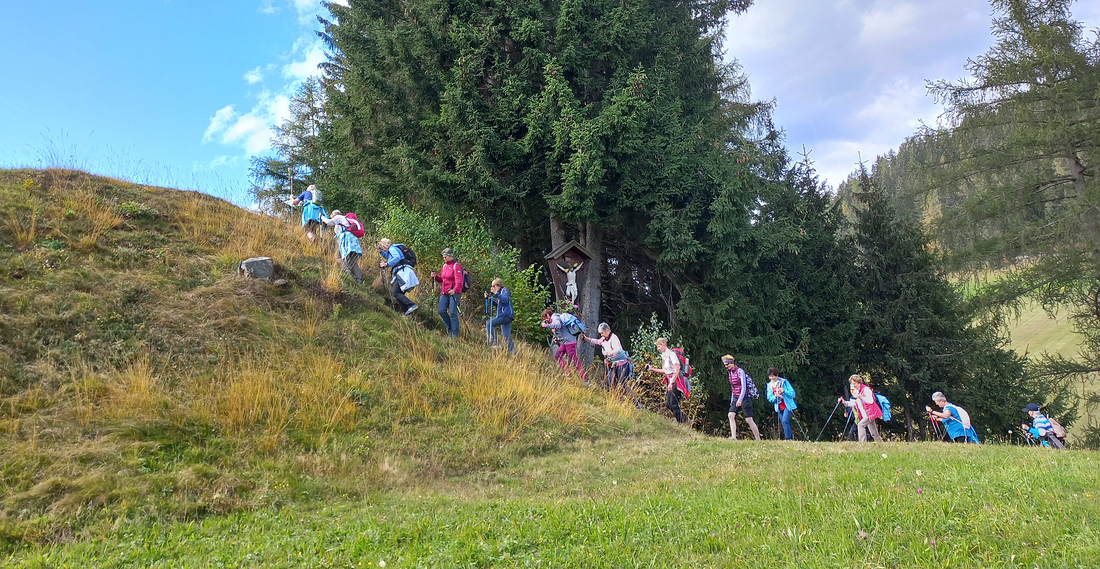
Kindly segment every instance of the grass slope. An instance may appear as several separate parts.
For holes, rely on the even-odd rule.
[[[1100,555],[1100,490],[1095,454],[1007,446],[887,443],[872,445],[829,443],[736,442],[671,435],[578,444],[568,453],[526,458],[510,468],[348,500],[243,512],[190,524],[126,524],[106,529],[95,541],[20,552],[8,561],[26,567],[381,567],[679,567],[953,567],[1095,567]]]
[[[88,528],[105,519],[197,520],[210,515],[316,500],[359,496],[389,488],[496,467],[532,453],[548,452],[578,438],[669,427],[655,419],[640,421],[638,411],[564,380],[539,353],[524,347],[515,359],[471,343],[447,340],[430,328],[437,320],[428,309],[409,321],[397,317],[384,295],[352,285],[335,266],[331,239],[318,246],[309,244],[295,225],[251,213],[204,194],[133,185],[77,172],[0,170],[0,456],[0,549],[81,540]],[[239,260],[262,255],[274,257],[286,285],[276,286],[235,275]]]
[[[332,249],[309,245],[295,228],[204,195],[138,186],[66,171],[0,171],[0,565],[16,567],[379,567],[684,567],[744,565],[758,567],[1088,567],[1099,557],[1097,455],[1006,446],[963,447],[938,444],[733,443],[699,436],[562,378],[541,352],[523,347],[516,358],[439,335],[433,313],[409,321],[396,317],[383,294],[350,286],[332,264]],[[235,277],[236,262],[256,254],[275,257],[285,287]]]

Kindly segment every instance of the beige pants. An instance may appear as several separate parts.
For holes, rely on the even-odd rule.
[[[883,442],[878,432],[875,420],[864,419],[857,422],[858,430],[858,436],[859,442],[867,442],[868,432],[874,440],[878,442]]]

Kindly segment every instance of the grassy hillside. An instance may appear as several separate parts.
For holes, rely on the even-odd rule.
[[[640,439],[580,442],[567,452],[526,458],[506,468],[362,497],[251,510],[191,523],[154,524],[122,523],[103,527],[92,541],[21,551],[8,561],[16,567],[383,567],[541,567],[968,568],[1095,567],[1100,555],[1100,482],[1094,453],[1045,451],[1013,446],[886,443],[879,445],[734,442],[663,433]]]
[[[1015,320],[1010,328],[1010,346],[1021,353],[1025,352],[1034,355],[1046,352],[1061,355],[1069,358],[1075,355],[1081,339],[1073,330],[1064,313],[1051,317],[1040,305],[1032,303],[1022,310],[1019,318]]]
[[[1095,453],[984,445],[739,442],[703,437],[562,377],[541,350],[522,346],[515,357],[479,346],[480,331],[470,330],[471,342],[446,339],[429,309],[408,320],[397,317],[384,293],[352,285],[334,266],[331,246],[309,245],[295,225],[249,213],[206,195],[139,186],[66,171],[0,171],[0,567],[604,567],[1088,567],[1100,556],[1100,478]],[[281,287],[236,276],[237,261],[257,254],[276,258]]]
[[[299,501],[362,496],[382,489],[497,467],[525,455],[547,452],[578,438],[667,428],[661,420],[639,421],[639,412],[563,379],[542,356],[522,347],[518,358],[490,352],[475,343],[449,341],[431,329],[438,319],[427,309],[408,321],[397,317],[383,294],[355,286],[334,267],[332,244],[310,245],[295,225],[250,213],[208,195],[140,186],[69,171],[0,171],[0,506],[0,547],[78,540],[87,524],[106,519],[190,519]],[[274,257],[283,286],[236,276],[238,261],[260,255]]]

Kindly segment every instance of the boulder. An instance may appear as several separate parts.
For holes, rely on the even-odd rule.
[[[274,273],[274,263],[271,257],[258,257],[247,259],[241,262],[238,269],[238,275],[243,275],[266,280],[270,279]]]

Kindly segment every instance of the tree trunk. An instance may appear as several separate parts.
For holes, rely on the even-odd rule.
[[[910,405],[907,404],[904,409],[905,422],[907,434],[907,441],[913,442],[914,440],[913,418],[910,411]]]
[[[556,213],[552,212],[550,214],[550,227],[551,249],[555,250],[566,243],[565,236],[565,229],[563,223]]]
[[[592,222],[584,224],[581,234],[584,246],[596,257],[585,263],[584,280],[582,286],[580,304],[581,318],[591,336],[595,337],[597,333],[596,327],[600,321],[601,291],[601,282],[603,259],[603,228]],[[584,365],[591,365],[594,355],[593,346],[587,342],[578,343]]]

